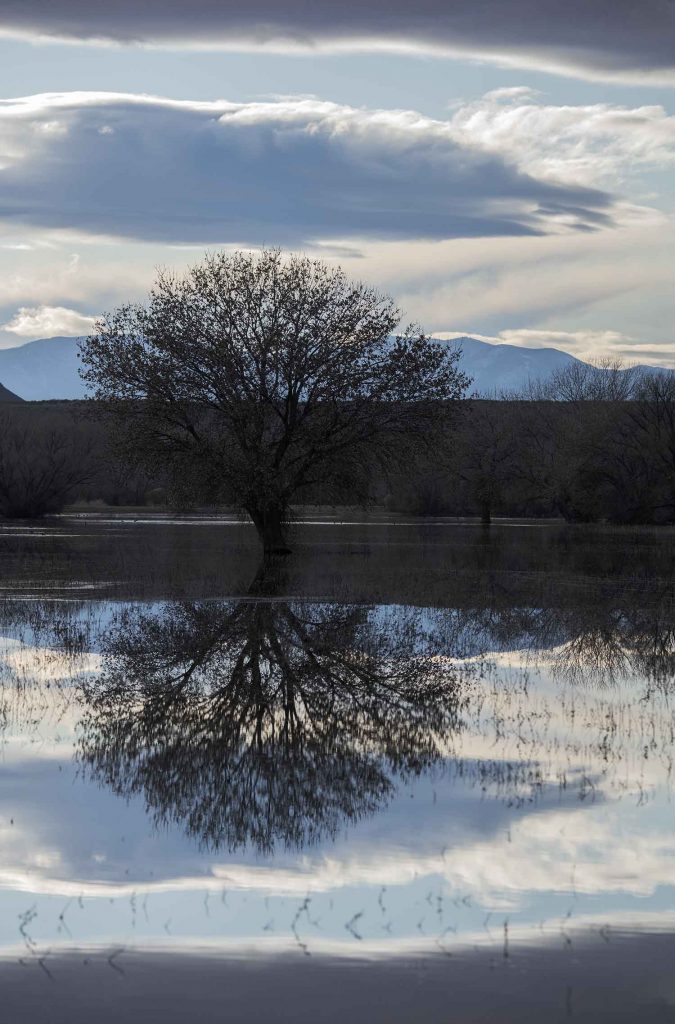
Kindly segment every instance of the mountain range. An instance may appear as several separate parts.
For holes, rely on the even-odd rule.
[[[79,362],[77,353],[78,337],[54,337],[33,341],[10,349],[0,349],[0,395],[0,400],[16,400],[17,396],[30,401],[56,399],[78,399],[84,397],[85,389],[78,375]],[[462,347],[461,369],[473,379],[471,392],[489,396],[502,391],[518,391],[530,381],[547,379],[554,370],[579,361],[574,356],[554,348],[526,348],[505,344],[494,344],[463,336],[446,344]]]
[[[507,392],[519,391],[530,381],[545,380],[555,371],[568,365],[581,362],[576,357],[555,348],[525,348],[504,343],[494,344],[466,336],[447,343],[462,348],[461,368],[473,381],[470,391],[479,395],[492,396],[502,391]]]

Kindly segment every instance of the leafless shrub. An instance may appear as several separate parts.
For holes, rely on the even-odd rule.
[[[81,431],[66,428],[58,423],[37,423],[13,412],[0,414],[0,515],[9,518],[35,518],[59,512],[71,497],[76,488],[84,483],[92,473],[91,447]]]

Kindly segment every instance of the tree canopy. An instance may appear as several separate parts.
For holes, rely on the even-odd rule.
[[[211,254],[181,277],[161,271],[145,305],[125,305],[99,320],[95,333],[81,344],[82,375],[95,397],[117,416],[117,439],[140,457],[169,464],[175,481],[213,500],[233,499],[250,514],[268,551],[286,548],[284,528],[290,504],[311,487],[362,470],[370,459],[398,463],[414,456],[415,446],[432,443],[435,428],[446,421],[471,381],[458,368],[459,352],[426,336],[414,325],[400,330],[401,314],[391,299],[318,260],[267,249],[259,253]]]

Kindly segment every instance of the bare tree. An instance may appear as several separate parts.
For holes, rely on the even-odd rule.
[[[620,518],[630,522],[672,522],[675,517],[675,375],[654,371],[643,375],[637,401],[628,406],[615,434],[610,463],[613,472],[614,504]]]
[[[644,368],[624,364],[621,360],[608,357],[589,363],[575,361],[557,369],[546,380],[530,382],[522,396],[532,407],[532,414],[524,417],[532,426],[531,445],[523,449],[522,464],[530,468],[530,477],[547,483],[551,507],[569,521],[594,521],[606,517],[614,519],[629,518],[635,502],[632,492],[644,489],[627,465],[626,426],[634,416],[639,416],[647,379]]]
[[[35,421],[21,414],[25,407],[21,406],[14,411],[0,415],[0,515],[9,518],[35,518],[60,511],[76,490],[92,476],[91,442],[74,428],[72,422]]]
[[[517,461],[518,447],[518,438],[513,408],[501,402],[488,400],[476,400],[471,403],[471,414],[468,420],[468,429],[462,433],[459,450],[458,474],[467,486],[471,498],[480,513],[482,523],[486,526],[490,525],[493,514],[503,506],[504,500],[516,480],[520,478],[522,470]]]
[[[146,306],[124,306],[98,322],[97,333],[82,343],[83,379],[116,416],[122,443],[157,464],[157,459],[171,466],[173,478],[240,504],[252,517],[267,551],[287,551],[285,529],[290,504],[303,490],[326,480],[339,464],[341,474],[371,457],[401,461],[413,446],[430,442],[434,426],[448,416],[448,403],[461,398],[470,381],[457,368],[459,354],[410,327],[392,339],[402,317],[391,300],[363,284],[350,282],[342,271],[302,256],[285,257],[276,249],[257,254],[211,254],[181,278],[162,271]]]
[[[640,367],[625,364],[621,359],[605,357],[588,363],[577,360],[556,369],[544,381],[529,381],[522,397],[534,400],[547,400],[572,402],[585,401],[629,401],[638,397],[642,384],[643,371]]]

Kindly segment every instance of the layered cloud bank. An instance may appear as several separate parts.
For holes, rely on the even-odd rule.
[[[196,103],[130,95],[73,93],[44,95],[0,102],[0,218],[10,222],[96,234],[180,243],[272,243],[293,246],[327,238],[435,239],[535,235],[570,229],[587,231],[611,224],[613,201],[607,193],[582,183],[530,175],[512,159],[474,139],[450,121],[437,121],[409,111],[368,111],[316,100],[292,99],[266,103]]]
[[[311,4],[303,0],[251,0],[246,5],[232,0],[194,0],[189,5],[181,0],[118,0],[113,4],[98,4],[83,0],[34,0],[29,4],[5,4],[0,15],[0,34],[17,37],[66,39],[81,42],[145,43],[184,47],[270,48],[276,50],[353,49],[416,51],[475,57],[513,66],[532,67],[595,78],[618,79],[648,75],[653,79],[675,84],[675,5],[669,0],[569,0],[564,5],[555,0],[424,0],[412,4],[399,0],[331,0]]]
[[[287,248],[310,247],[394,295],[406,314],[430,330],[479,335],[520,344],[549,344],[586,356],[614,353],[639,362],[670,362],[668,341],[672,327],[672,194],[662,173],[675,164],[675,118],[658,105],[632,107],[606,103],[557,106],[523,87],[496,90],[453,107],[442,121],[411,111],[363,109],[299,97],[252,103],[171,101],[144,95],[76,92],[0,100],[0,349],[31,337],[85,333],[93,313],[145,295],[158,264],[181,268],[197,259],[205,246],[277,244]]]

